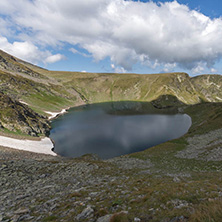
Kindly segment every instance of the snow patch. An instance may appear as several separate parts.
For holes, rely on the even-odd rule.
[[[56,156],[57,154],[52,151],[52,149],[54,146],[50,138],[45,137],[39,141],[29,140],[21,140],[7,137],[3,136],[0,136],[0,146],[2,146],[6,147],[20,150],[33,152],[38,153],[46,154]]]
[[[66,109],[64,109],[60,112],[52,112],[46,111],[44,112],[52,116],[49,117],[49,121],[50,120],[58,116],[59,115],[66,113]]]
[[[29,104],[21,100],[18,101],[21,103],[26,105],[30,105]]]

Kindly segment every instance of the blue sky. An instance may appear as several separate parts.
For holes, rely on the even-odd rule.
[[[16,0],[0,0],[0,49],[20,58],[48,69],[55,70],[98,72],[139,73],[151,73],[185,71],[192,75],[207,73],[222,73],[222,20],[221,16],[222,4],[220,0],[196,0],[188,1],[184,0],[172,1],[148,1],[144,0],[136,1],[112,0],[53,0]]]
[[[219,17],[221,16],[222,8],[222,4],[220,0],[184,0],[178,0],[177,2],[181,4],[183,4],[188,5],[190,9],[197,10],[198,10],[204,14],[213,18],[215,17]],[[161,2],[171,2],[169,1],[164,1],[154,0],[152,1],[157,3]],[[149,0],[139,0],[142,2],[149,2]]]

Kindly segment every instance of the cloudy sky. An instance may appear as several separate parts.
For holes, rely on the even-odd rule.
[[[118,72],[153,73],[179,71],[185,71],[192,75],[204,73],[222,73],[222,5],[221,0],[203,0],[153,1],[143,0],[139,1],[111,0],[0,0],[0,49],[25,60],[52,70],[82,71],[93,72]]]

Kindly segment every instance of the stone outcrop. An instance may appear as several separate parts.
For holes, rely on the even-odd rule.
[[[26,105],[19,102],[11,98],[7,95],[2,92],[0,92],[0,128],[4,130],[8,130],[14,132],[16,132],[33,136],[37,136],[43,134],[43,135],[47,135],[49,134],[50,126],[48,120],[44,117],[38,114],[31,109]]]

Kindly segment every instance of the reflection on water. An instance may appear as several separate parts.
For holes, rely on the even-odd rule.
[[[55,152],[63,156],[72,157],[76,157],[90,153],[97,153],[100,157],[105,159],[129,153],[141,151],[150,147],[181,136],[186,133],[191,125],[191,118],[185,114],[175,114],[171,115],[163,114],[151,114],[129,115],[113,115],[108,113],[107,111],[100,107],[91,105],[83,108],[85,109],[74,109],[70,111],[65,115],[60,117],[52,122],[52,128],[50,136],[55,141]]]

